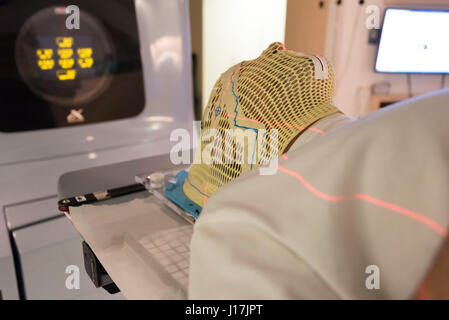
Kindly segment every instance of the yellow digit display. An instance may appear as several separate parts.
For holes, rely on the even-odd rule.
[[[74,59],[63,59],[59,60],[59,65],[64,69],[68,69],[72,68],[75,63]]]
[[[42,70],[50,70],[54,69],[56,62],[60,69],[56,70],[57,79],[61,81],[75,80],[77,75],[76,62],[77,62],[79,68],[84,69],[92,68],[94,63],[93,52],[93,48],[89,47],[76,48],[73,37],[55,37],[54,39],[57,46],[57,49],[47,48],[40,48],[35,51],[38,58],[37,65]],[[54,51],[58,54],[53,60]],[[74,57],[76,51],[78,58]]]
[[[81,68],[91,68],[92,66],[94,61],[93,58],[80,58],[79,60],[78,58],[78,63]]]
[[[55,63],[54,60],[50,59],[48,60],[39,60],[38,62],[38,66],[43,70],[49,70],[53,69]]]
[[[56,37],[56,44],[57,44],[59,48],[71,48],[73,44],[73,38],[71,37]]]
[[[91,57],[93,53],[93,49],[91,48],[78,48],[77,51],[79,57],[82,58],[89,58]]]
[[[57,70],[56,74],[59,80],[61,81],[74,80],[76,77],[76,70],[72,69],[68,70]]]
[[[91,48],[78,48],[77,51],[78,55],[80,58],[78,59],[78,63],[81,68],[91,68],[94,62],[93,57],[92,59],[93,49]]]
[[[65,117],[59,110],[59,106],[70,108],[86,105],[95,104],[97,97],[102,107],[107,108],[107,96],[106,92],[115,76],[118,59],[116,48],[116,40],[109,33],[115,30],[113,26],[104,25],[100,9],[96,10],[91,4],[90,13],[80,10],[75,17],[83,28],[68,28],[68,19],[65,13],[66,6],[57,4],[58,1],[39,1],[44,3],[28,8],[9,32],[2,29],[2,17],[3,13],[1,4],[6,1],[0,0],[0,35],[1,41],[0,57],[0,87],[11,94],[23,95],[23,103],[38,107],[43,106],[45,112],[32,114],[43,118],[29,126],[34,130],[61,124]],[[138,49],[138,45],[128,39],[128,35],[136,34],[134,13],[125,24],[123,40],[126,44],[123,52],[126,57]],[[22,117],[17,113],[17,121],[3,121],[0,117],[0,131],[22,130],[23,121],[28,121],[28,117]],[[11,72],[15,81],[2,83],[3,72]],[[11,63],[11,68],[1,68],[5,64]],[[126,110],[121,110],[126,117],[130,113]],[[50,116],[55,117],[55,121],[47,121]],[[100,121],[100,117],[95,116],[92,121]],[[140,76],[138,94],[141,95]],[[118,112],[113,118],[121,118]],[[2,109],[2,101],[0,96],[0,109]],[[3,60],[3,50],[7,56]],[[71,1],[61,0],[63,4]],[[15,90],[18,85],[22,91]],[[90,1],[72,1],[86,3]],[[134,11],[134,5],[128,8]],[[18,17],[11,16],[12,21]],[[34,122],[30,117],[29,123]]]
[[[43,60],[47,59],[51,59],[53,55],[53,50],[51,49],[38,49],[37,48],[36,53],[39,58],[39,59]]]
[[[69,48],[70,49],[60,49],[58,50],[58,54],[61,59],[68,59],[72,57],[73,55],[73,49]]]
[[[55,63],[53,59],[51,59],[53,55],[53,50],[48,48],[43,48],[41,49],[37,49],[36,51],[36,55],[37,55],[39,59],[38,61],[38,65],[41,70],[49,70],[53,69]]]

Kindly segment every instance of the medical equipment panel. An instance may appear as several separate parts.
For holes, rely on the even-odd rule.
[[[81,0],[69,2],[52,0],[42,1],[29,1],[17,0],[14,5],[21,5],[21,9],[13,23],[6,28],[0,28],[1,48],[2,52],[0,64],[3,71],[0,80],[0,91],[9,93],[0,97],[3,115],[0,119],[0,132],[18,132],[78,125],[134,117],[142,112],[145,104],[144,89],[136,13],[134,1],[108,1],[120,9],[120,22],[112,20],[107,5],[98,6],[91,1]],[[0,21],[10,21],[1,15],[8,14],[9,10],[1,10]],[[76,5],[74,11],[70,11],[72,3]]]

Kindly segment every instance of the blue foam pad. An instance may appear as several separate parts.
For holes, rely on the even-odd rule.
[[[189,199],[184,193],[182,188],[184,183],[188,176],[188,171],[182,170],[175,176],[176,180],[176,183],[168,183],[165,192],[165,196],[184,210],[193,216],[193,217],[198,218],[199,214],[201,213],[202,209],[199,205]]]

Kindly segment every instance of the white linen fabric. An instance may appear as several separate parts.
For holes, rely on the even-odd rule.
[[[351,120],[340,114],[332,115],[313,124],[315,131],[306,130],[279,163],[277,174],[269,176],[259,175],[258,170],[254,170],[227,184],[209,199],[195,226],[191,247],[189,298],[194,299],[406,299],[413,295],[446,237],[449,224],[449,89],[412,99],[378,111],[359,120]],[[379,289],[372,289],[375,275],[379,275]]]

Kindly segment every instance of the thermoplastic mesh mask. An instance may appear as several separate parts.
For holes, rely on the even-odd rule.
[[[195,163],[191,166],[188,177],[184,182],[183,191],[188,198],[200,206],[204,205],[209,197],[222,186],[240,175],[265,163],[272,151],[276,151],[276,157],[281,156],[300,133],[318,120],[339,111],[332,103],[334,91],[334,75],[332,67],[328,61],[322,57],[297,53],[285,49],[282,43],[273,43],[256,60],[246,61],[232,67],[221,75],[213,88],[201,124],[200,145],[195,156]]]

